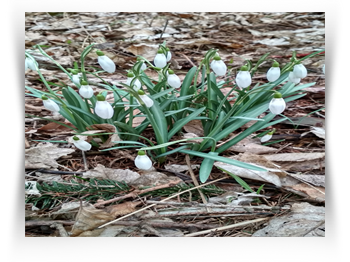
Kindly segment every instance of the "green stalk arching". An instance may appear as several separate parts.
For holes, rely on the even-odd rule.
[[[93,47],[95,44],[96,43],[92,44],[85,48],[81,55],[81,59],[80,57],[81,63],[81,72],[83,76],[83,79],[87,82],[86,72],[85,69],[85,64],[84,66],[85,61],[85,57],[92,51]]]

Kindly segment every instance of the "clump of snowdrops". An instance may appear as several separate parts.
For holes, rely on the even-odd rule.
[[[114,141],[117,145],[102,151],[135,147],[138,151],[135,161],[137,168],[147,170],[151,168],[154,162],[163,163],[168,155],[178,152],[204,158],[200,170],[200,181],[205,182],[208,178],[215,160],[258,171],[266,171],[259,167],[220,156],[226,150],[251,134],[272,126],[286,119],[282,114],[289,102],[300,98],[305,95],[303,89],[316,83],[299,84],[307,75],[307,70],[301,61],[325,51],[319,51],[297,60],[295,51],[289,63],[281,67],[277,61],[269,59],[269,54],[265,54],[255,63],[247,59],[237,70],[228,69],[216,49],[209,50],[199,65],[190,68],[182,82],[171,65],[172,54],[165,42],[160,44],[153,63],[142,56],[138,56],[136,62],[125,75],[125,81],[116,85],[105,81],[103,77],[115,73],[116,67],[113,61],[100,50],[96,50],[93,43],[85,48],[81,55],[80,60],[75,62],[73,68],[64,68],[44,51],[39,45],[34,47],[64,72],[71,81],[71,85],[56,85],[55,92],[51,87],[52,83],[47,82],[41,73],[40,66],[31,53],[26,51],[25,69],[36,71],[47,90],[46,92],[26,86],[31,95],[42,99],[44,107],[56,114],[60,114],[74,127],[52,120],[73,130],[76,147],[84,151],[91,149],[87,142],[77,139],[76,135],[88,135],[93,136],[90,142],[94,147],[99,147],[99,143],[94,140],[95,135],[104,142],[110,133],[94,134],[84,134],[92,125],[106,123],[115,126],[122,141]],[[195,143],[188,139],[175,140],[180,135],[184,126],[192,120],[200,120],[204,133],[201,143]],[[262,63],[271,63],[271,68],[267,71],[265,83],[252,84],[252,78]],[[92,51],[98,55],[97,62],[101,70],[85,68],[85,59]],[[226,141],[230,134],[252,120],[256,122],[231,140],[218,145],[218,141]],[[156,143],[147,138],[143,134],[148,126],[152,127]],[[276,129],[262,133],[261,141],[266,142],[271,138]],[[147,70],[155,70],[159,76],[156,80],[147,75]],[[132,126],[136,117],[146,117],[137,127]],[[226,95],[220,90],[225,87],[232,87]],[[107,99],[107,94],[112,94],[114,99]],[[273,120],[276,115],[283,116],[277,120]],[[99,83],[91,80],[95,78],[100,79]],[[95,92],[96,87],[104,91]],[[168,150],[169,145],[176,149]]]

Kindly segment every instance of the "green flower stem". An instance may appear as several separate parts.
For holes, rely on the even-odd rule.
[[[92,44],[90,45],[86,48],[84,50],[81,55],[81,59],[80,57],[81,63],[81,72],[83,76],[83,81],[84,79],[87,83],[87,79],[86,74],[84,63],[85,61],[85,57],[92,51],[93,47],[96,44]]]
[[[129,107],[129,126],[132,127],[134,115],[133,112],[134,111],[132,107]],[[129,101],[130,105],[133,105],[134,98],[132,94],[130,94],[130,99]]]

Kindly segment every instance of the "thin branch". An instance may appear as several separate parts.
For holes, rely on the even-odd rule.
[[[163,199],[162,202],[164,202],[168,200],[176,197],[182,194],[193,190],[198,188],[203,187],[207,185],[212,184],[216,182],[225,179],[223,178],[219,178],[221,179],[214,180],[214,181],[203,184],[197,187],[194,187],[184,191],[178,193],[170,197]],[[129,214],[124,216],[117,219],[104,224],[98,227],[99,228],[105,227],[105,226],[113,223],[113,222],[121,220],[125,218],[133,215],[147,209],[152,207],[156,205],[157,204],[153,204],[148,206],[147,206]]]
[[[215,232],[226,230],[238,227],[245,226],[250,224],[259,222],[264,221],[270,219],[269,217],[267,218],[260,218],[252,220],[242,222],[234,224],[227,226],[219,227],[215,229],[206,230],[198,232],[192,233],[185,235],[185,237],[192,237]]]

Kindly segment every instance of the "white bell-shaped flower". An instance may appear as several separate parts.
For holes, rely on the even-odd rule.
[[[103,52],[99,51],[96,51],[96,52],[98,56],[98,62],[102,68],[104,70],[109,73],[114,73],[116,69],[116,65],[115,64],[109,57],[105,56]]]
[[[214,56],[213,60],[210,65],[211,67],[211,68],[217,76],[223,76],[225,75],[227,71],[227,67],[226,65],[221,59],[219,55],[215,55],[215,58]]]
[[[322,68],[323,73],[325,74],[325,63]]]
[[[53,112],[59,112],[60,110],[60,108],[57,103],[50,99],[48,99],[44,94],[42,97],[44,107],[48,110],[52,111]]]
[[[27,70],[28,68],[34,71],[37,71],[38,64],[37,61],[36,61],[30,57],[26,57],[25,62],[26,66],[25,67]]]
[[[295,84],[296,84],[300,83],[301,79],[302,78],[299,78],[295,77],[295,75],[293,71],[291,72],[290,72],[288,77],[288,81],[293,82]]]
[[[133,88],[136,91],[140,90],[142,84],[141,83],[138,78],[134,81]],[[131,72],[130,71],[127,75],[128,78],[127,79],[126,84],[130,86],[130,85],[134,78],[135,78],[133,73]]]
[[[154,59],[154,63],[156,67],[160,68],[164,68],[166,66],[167,62],[166,56],[164,54],[162,50],[158,50],[158,52]]]
[[[268,141],[272,138],[273,132],[274,134],[275,130],[274,128],[273,130],[269,132],[265,135],[262,137],[261,137],[260,141],[263,143]]]
[[[272,66],[268,71],[266,76],[268,81],[271,82],[273,82],[277,80],[280,76],[281,72],[279,65],[279,63],[275,61]]]
[[[78,87],[80,87],[81,76],[79,75],[77,71],[73,71],[72,74],[72,82]]]
[[[105,119],[110,119],[113,117],[114,111],[111,105],[106,101],[105,100],[104,96],[99,94],[98,96],[97,94],[97,100],[94,111],[100,118]]]
[[[175,74],[174,74],[173,70],[171,70],[169,69],[167,73],[168,73],[167,76],[167,83],[173,88],[179,88],[181,85],[181,81],[179,77]]]
[[[138,93],[140,98],[146,106],[147,107],[149,108],[153,106],[154,102],[151,98],[146,95],[145,95],[144,91],[140,90],[138,90]],[[141,105],[139,101],[137,101],[139,105],[140,104]]]
[[[274,114],[280,114],[285,110],[286,106],[286,104],[283,98],[282,99],[282,94],[278,92],[277,91],[274,95],[273,99],[270,101],[269,106],[269,110]]]
[[[237,85],[241,88],[245,88],[251,85],[252,80],[251,77],[250,73],[247,66],[242,66],[236,77],[236,81]]]
[[[169,48],[166,48],[167,52],[166,57],[166,61],[169,62],[171,60],[172,56],[172,55]]]
[[[141,66],[141,70],[143,70],[143,71],[147,69],[146,63],[144,61]]]
[[[146,154],[144,151],[138,151],[138,154],[136,158],[135,159],[135,166],[140,169],[143,170],[147,170],[151,169],[152,165],[152,161],[151,160]]]
[[[92,88],[87,82],[83,80],[82,82],[81,80],[81,85],[79,89],[79,93],[82,97],[87,99],[91,98],[94,94],[94,92]]]
[[[92,145],[89,143],[83,140],[78,138],[79,137],[74,136],[73,139],[74,142],[73,143],[77,148],[83,151],[87,151],[91,149]]]
[[[300,64],[298,64],[294,66],[293,71],[295,77],[298,78],[305,78],[307,75],[307,70],[304,65]]]

